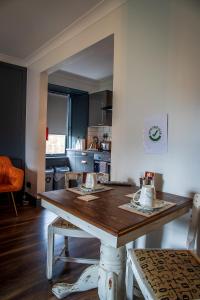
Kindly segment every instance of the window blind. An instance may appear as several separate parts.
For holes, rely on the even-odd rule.
[[[63,135],[67,135],[68,129],[67,122],[67,118],[68,96],[54,93],[48,93],[48,97],[47,116],[47,125],[49,133],[50,134]]]

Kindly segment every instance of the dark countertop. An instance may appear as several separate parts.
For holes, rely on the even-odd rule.
[[[102,161],[109,162],[110,164],[111,158],[111,151],[104,151],[88,150],[81,150],[71,149],[67,149],[67,151],[72,151],[78,156],[80,152],[80,155],[84,155],[85,154],[86,156],[86,153],[91,154],[90,156],[94,155],[94,161]]]
[[[111,153],[111,151],[99,150],[88,150],[90,149],[82,150],[70,149],[66,149],[66,151],[72,151],[84,153],[84,152],[89,153],[99,154],[104,153],[110,155]]]

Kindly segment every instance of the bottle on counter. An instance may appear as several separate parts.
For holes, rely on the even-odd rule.
[[[85,150],[86,146],[85,148],[86,144],[86,140],[83,138],[81,138],[80,141],[80,150],[83,150],[81,151]]]
[[[81,150],[81,144],[80,139],[78,136],[75,146],[76,151],[77,150]]]

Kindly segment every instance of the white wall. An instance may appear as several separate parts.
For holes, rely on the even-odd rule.
[[[42,49],[41,53],[37,54],[35,58],[31,58],[32,63],[29,63],[28,69],[27,90],[27,104],[26,117],[27,121],[26,134],[26,171],[27,175],[26,182],[30,180],[31,186],[27,191],[36,197],[39,192],[44,191],[45,152],[45,139],[46,117],[45,110],[47,103],[47,94],[46,97],[41,96],[40,90],[43,85],[43,94],[47,93],[47,81],[45,87],[41,81],[40,74],[44,72],[47,76],[47,71],[52,70],[54,66],[60,63],[64,60],[69,57],[114,33],[114,28],[116,28],[120,18],[120,10],[115,13],[111,13],[101,20],[97,22],[99,11],[99,9],[96,16],[96,12],[91,12],[91,20],[94,20],[94,24],[88,27],[89,17],[81,20],[81,24],[75,24],[75,28],[66,35],[61,44],[60,39],[55,47],[56,41],[53,42],[54,46],[46,49]]]
[[[129,1],[126,7],[126,23],[123,31],[124,41],[121,55],[125,59],[118,68],[123,70],[123,75],[125,79],[123,83],[123,94],[121,98],[117,97],[114,106],[113,131],[112,176],[116,180],[131,178],[137,183],[142,171],[151,170],[163,174],[164,185],[163,190],[172,193],[182,195],[189,195],[194,192],[200,191],[199,171],[200,159],[199,151],[200,147],[200,135],[198,130],[200,126],[200,48],[200,5],[195,1],[163,1],[155,0],[151,1],[141,0],[139,1]],[[169,132],[168,153],[161,155],[144,155],[143,140],[144,117],[160,113],[169,113]],[[119,75],[115,82],[116,71],[114,74],[114,90],[117,95],[116,88]]]
[[[46,72],[39,73],[33,70],[28,69],[27,78],[27,92],[26,115],[26,152],[25,156],[26,164],[26,174],[25,183],[30,182],[32,187],[27,188],[27,192],[33,196],[37,197],[37,192],[45,190],[45,179],[44,175],[45,165],[45,147],[46,141],[45,137],[46,131],[47,105],[47,97],[48,81],[48,77]]]
[[[113,91],[113,76],[108,76],[110,77],[107,77],[103,79],[99,80],[99,86],[97,90],[95,91],[100,91],[109,90]]]
[[[199,132],[200,124],[200,61],[199,57],[200,49],[200,7],[198,1],[129,1],[124,12],[126,16],[125,26],[122,31],[123,39],[123,47],[121,51],[121,59],[117,58],[114,64],[114,93],[115,97],[114,108],[112,141],[113,145],[112,158],[112,178],[116,180],[125,180],[131,177],[138,185],[138,179],[145,170],[152,170],[163,175],[163,191],[181,195],[190,195],[200,191],[199,169],[200,161],[199,151],[200,147],[200,136]],[[165,112],[169,115],[169,133],[168,153],[163,155],[150,155],[144,154],[143,139],[144,117]],[[147,236],[147,239],[138,241],[138,246],[169,247],[184,247],[186,238],[188,215],[176,221],[169,224]],[[123,81],[122,86],[118,87],[120,76]]]
[[[62,45],[47,52],[31,65],[30,69],[40,72],[49,68],[88,46],[113,33],[114,33],[114,59],[113,86],[114,94],[112,140],[112,179],[116,180],[133,179],[137,184],[140,173],[147,169],[163,174],[164,185],[163,190],[172,193],[183,195],[188,195],[200,190],[199,170],[200,160],[199,150],[200,146],[200,136],[199,132],[200,124],[200,81],[200,62],[199,58],[200,48],[200,17],[199,2],[194,0],[139,0],[129,0],[125,5],[80,32],[70,39],[70,44],[67,40]],[[167,154],[161,155],[145,155],[142,143],[142,135],[145,116],[165,112],[169,114],[169,149]],[[186,230],[184,226],[186,220],[182,218],[176,222],[176,227],[173,222],[165,227],[165,233],[162,239],[162,245],[167,246],[182,245]],[[28,127],[29,140],[27,142],[27,164],[32,161],[31,152],[34,158],[38,153],[41,158],[45,147],[36,148],[36,139],[31,140],[31,135],[35,137],[35,132]],[[28,76],[28,101],[34,98],[36,108],[40,100],[36,91],[38,78]],[[28,106],[27,120],[34,118],[38,119],[38,111]],[[35,160],[32,168],[38,170],[37,175],[38,180],[42,178],[41,169]],[[38,133],[40,142],[44,138],[43,133]],[[42,191],[42,186],[37,186],[35,191]],[[177,232],[175,241],[172,235]],[[29,152],[32,145],[33,151]],[[156,239],[159,233],[155,233]],[[181,236],[179,242],[177,236]]]
[[[99,91],[108,90],[112,90],[113,88],[113,84],[112,86],[113,81],[113,77],[112,76],[101,80],[95,80],[91,79],[81,76],[59,70],[49,75],[48,81],[49,83],[63,86],[81,90],[85,91],[89,93],[93,93]]]

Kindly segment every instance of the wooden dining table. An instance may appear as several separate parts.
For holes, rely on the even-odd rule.
[[[52,290],[59,300],[67,296],[69,291],[83,291],[89,289],[98,287],[98,295],[101,300],[120,300],[125,299],[125,293],[126,247],[127,244],[152,231],[161,228],[161,226],[181,216],[188,212],[192,205],[192,199],[162,192],[157,192],[157,198],[177,204],[153,216],[149,217],[123,210],[119,206],[131,201],[126,195],[136,192],[139,188],[131,186],[119,186],[113,185],[111,190],[102,192],[94,193],[98,198],[92,201],[87,202],[79,199],[77,194],[68,190],[57,190],[40,193],[39,196],[42,200],[42,206],[97,238],[101,241],[100,256],[99,265],[89,266],[83,273],[74,285],[74,290],[71,285],[64,283],[58,283],[53,286]]]

